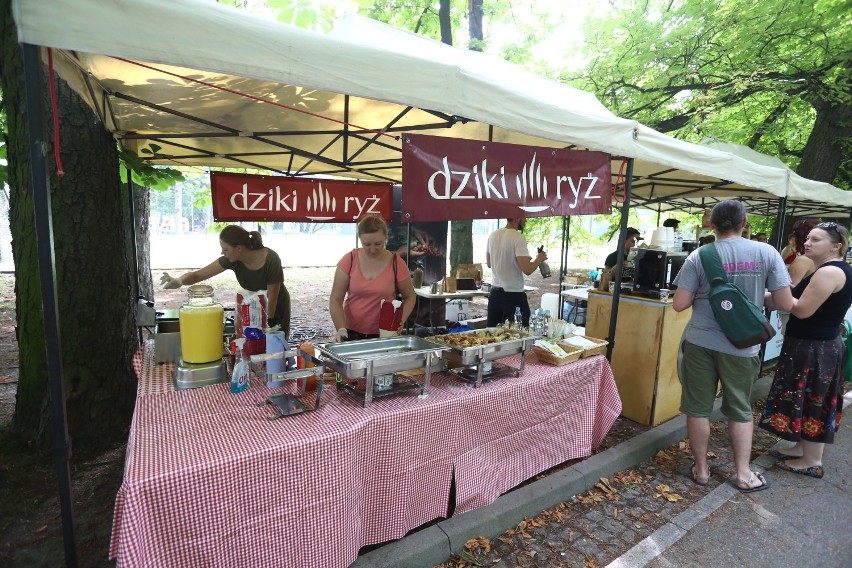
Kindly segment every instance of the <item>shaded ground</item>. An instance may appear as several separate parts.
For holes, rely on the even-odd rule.
[[[5,444],[0,457],[0,566],[33,568],[63,565],[62,522],[54,467],[49,455]],[[73,448],[72,472],[78,558],[80,566],[97,568],[115,566],[107,559],[114,500],[122,479],[125,448],[123,444],[93,455],[84,448]],[[332,328],[326,307],[332,274],[332,268],[287,269],[286,282],[293,299],[294,322],[322,333]],[[17,342],[15,336],[14,297],[14,277],[0,274],[0,429],[5,429],[12,417],[18,378]],[[599,451],[644,432],[648,428],[625,419],[618,419]],[[227,307],[233,306],[235,285],[232,277],[225,275],[212,281],[217,299]],[[540,289],[530,294],[530,306],[538,307],[542,293],[558,291],[558,281],[553,277],[545,281],[536,272],[528,281]],[[179,307],[185,297],[185,290],[163,291],[158,287],[156,303],[158,309]],[[470,307],[470,317],[485,315],[485,299],[477,299]],[[155,271],[154,278],[158,283],[162,271]]]

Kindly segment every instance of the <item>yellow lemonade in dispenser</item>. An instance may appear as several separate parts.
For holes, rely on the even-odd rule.
[[[220,360],[223,356],[223,343],[224,311],[221,305],[213,301],[213,291],[211,286],[205,285],[189,286],[189,301],[180,308],[179,314],[182,360],[187,363],[205,363]]]

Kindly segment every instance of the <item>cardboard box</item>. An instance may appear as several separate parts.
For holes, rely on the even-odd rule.
[[[474,318],[458,322],[460,323],[477,329],[483,329],[487,327],[487,317],[481,317],[479,318]]]

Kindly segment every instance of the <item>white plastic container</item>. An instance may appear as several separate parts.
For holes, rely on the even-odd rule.
[[[551,315],[556,319],[562,318],[562,311],[560,308],[560,295],[555,293],[543,293],[541,299],[541,309],[545,312],[549,310]]]

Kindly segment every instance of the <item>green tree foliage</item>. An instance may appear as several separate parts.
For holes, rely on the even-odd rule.
[[[141,157],[131,150],[119,147],[119,157],[124,167],[120,169],[122,183],[127,183],[127,170],[131,172],[133,182],[141,186],[160,191],[170,188],[177,182],[185,179],[181,171],[171,168],[151,165],[144,159],[161,158],[165,156],[159,153],[161,146],[152,143],[149,148],[142,148],[141,153],[146,156]]]
[[[590,66],[577,76],[563,78],[576,86],[594,91],[616,115],[638,120],[654,128],[691,141],[718,138],[742,144],[781,159],[804,176],[852,189],[852,165],[849,158],[852,133],[852,50],[852,13],[848,0],[766,0],[762,2],[739,0],[627,0],[615,3],[602,19],[588,19],[584,26]]]

